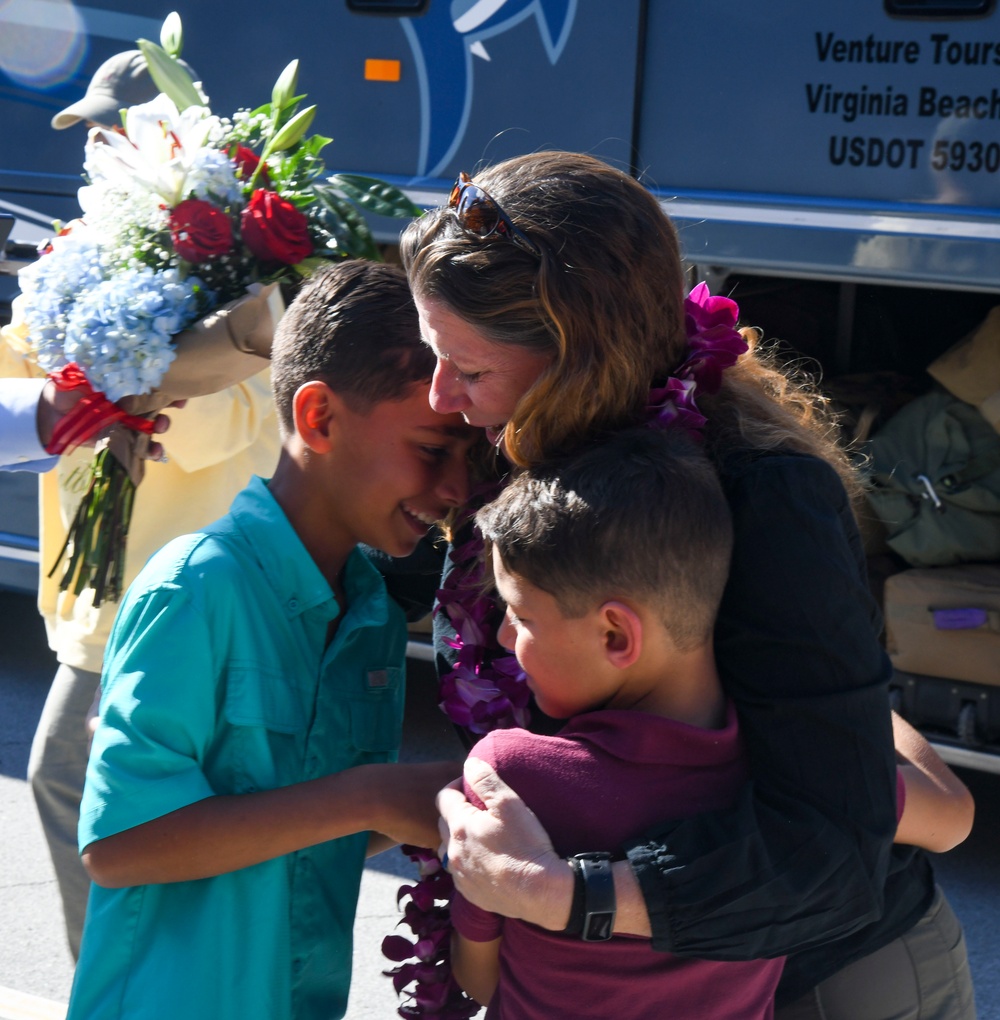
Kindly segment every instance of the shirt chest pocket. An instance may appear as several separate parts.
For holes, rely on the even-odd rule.
[[[256,665],[230,665],[225,700],[225,717],[231,725],[263,728],[270,731],[289,735],[300,733],[306,729],[308,721],[305,693],[282,671]]]
[[[366,670],[361,683],[348,693],[347,702],[351,740],[355,748],[363,752],[384,754],[397,752],[401,741],[405,687],[403,670],[399,667],[380,667]]]

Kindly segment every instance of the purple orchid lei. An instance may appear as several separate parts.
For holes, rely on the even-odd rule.
[[[737,329],[738,307],[735,301],[725,297],[711,296],[706,283],[700,283],[685,300],[685,325],[688,342],[688,356],[663,386],[651,390],[647,407],[648,425],[655,428],[676,426],[685,430],[691,438],[699,439],[706,420],[694,401],[699,393],[715,394],[721,386],[723,371],[733,365],[748,348],[747,342]]]
[[[450,550],[452,567],[436,597],[436,612],[445,612],[456,635],[447,642],[457,653],[452,669],[440,678],[440,708],[452,722],[479,736],[499,727],[528,726],[530,693],[516,658],[502,649],[496,639],[498,608],[484,585],[485,567],[483,539],[473,525],[471,538]],[[406,901],[402,922],[415,935],[415,942],[403,935],[388,935],[383,941],[382,954],[399,965],[386,973],[392,977],[396,992],[411,999],[396,1011],[403,1018],[437,1017],[443,1020],[465,1020],[477,1014],[481,1006],[465,994],[452,977],[450,966],[451,927],[449,905],[453,889],[452,879],[433,850],[404,845],[401,850],[418,866],[418,882],[400,887],[397,902]],[[492,482],[478,489],[453,525],[455,532],[464,531],[478,508],[494,497],[503,483]]]
[[[498,610],[495,602],[484,589],[485,566],[482,537],[474,527],[472,537],[451,553],[453,565],[437,595],[437,611],[447,614],[456,635],[446,643],[458,652],[452,670],[440,678],[440,707],[451,721],[477,735],[484,735],[496,728],[525,727],[530,723],[530,695],[523,672],[514,656],[504,651],[496,640]],[[496,486],[490,485],[490,499],[498,491]],[[466,521],[473,515],[468,511]]]
[[[389,935],[382,942],[382,955],[400,965],[385,973],[392,977],[397,995],[407,994],[411,1001],[397,1008],[398,1015],[405,1018],[439,1017],[445,1020],[466,1020],[479,1012],[480,1006],[463,992],[452,977],[450,965],[450,943],[452,928],[448,904],[453,890],[452,880],[433,850],[404,845],[401,850],[419,866],[419,878],[415,884],[401,886],[397,902],[409,896],[401,923],[407,924],[416,937],[415,943],[403,935]]]
[[[530,720],[530,693],[516,658],[502,649],[496,639],[498,608],[484,585],[485,566],[483,538],[473,525],[471,539],[451,550],[452,567],[437,595],[436,612],[445,612],[456,634],[448,643],[457,653],[453,668],[440,678],[440,708],[452,722],[479,736],[498,728],[527,727]],[[401,923],[411,929],[416,941],[400,934],[385,937],[382,954],[399,965],[386,973],[393,978],[396,993],[412,999],[398,1009],[398,1015],[409,1020],[428,1017],[462,1020],[475,1016],[481,1007],[464,993],[452,977],[450,966],[451,921],[448,907],[454,884],[433,850],[404,846],[402,850],[418,865],[418,882],[399,888],[398,903],[409,897]],[[707,285],[701,282],[685,300],[685,326],[689,344],[687,357],[663,386],[651,389],[647,406],[647,425],[657,428],[680,427],[697,440],[706,421],[694,400],[699,393],[715,394],[720,389],[723,371],[733,365],[749,346],[737,329],[738,306],[732,299],[711,296]],[[497,482],[481,488],[455,523],[455,532],[470,522],[476,511],[498,492]]]

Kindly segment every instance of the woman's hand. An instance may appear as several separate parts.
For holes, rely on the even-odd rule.
[[[465,780],[484,807],[480,809],[465,797],[459,780],[439,792],[437,802],[441,840],[438,852],[442,859],[447,852],[448,868],[459,891],[476,906],[504,916],[522,919],[552,931],[564,931],[569,919],[575,880],[569,864],[557,855],[545,830],[523,800],[481,759],[468,758],[464,767]],[[635,874],[626,859],[613,864],[617,909],[615,933],[650,938],[651,932],[649,918]]]
[[[548,836],[533,813],[510,787],[482,760],[470,758],[465,762],[464,777],[485,808],[480,810],[464,796],[459,780],[440,791],[436,802],[441,815],[439,857],[447,853],[448,868],[460,892],[476,906],[509,917],[519,918],[554,931],[562,931],[568,922],[573,892],[573,873],[568,863],[557,855]]]

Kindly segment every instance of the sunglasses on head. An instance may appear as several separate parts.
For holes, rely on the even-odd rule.
[[[524,250],[540,258],[541,252],[537,245],[515,226],[509,217],[498,204],[485,190],[474,184],[466,173],[460,172],[450,194],[448,206],[462,228],[481,238],[488,238],[495,234],[507,238]]]

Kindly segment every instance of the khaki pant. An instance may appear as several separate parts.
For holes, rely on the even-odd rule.
[[[939,887],[930,908],[912,929],[884,947],[842,969],[795,1002],[776,1011],[774,1020],[976,1020],[974,995],[964,936],[959,922]]]
[[[100,674],[60,665],[51,685],[33,740],[28,765],[28,776],[54,867],[62,901],[69,946],[74,958],[78,958],[90,883],[78,853],[77,836],[80,806],[89,752],[89,737],[86,727],[86,717],[100,682]]]

